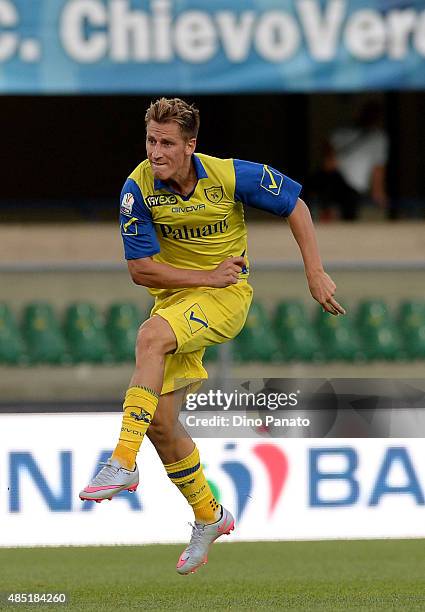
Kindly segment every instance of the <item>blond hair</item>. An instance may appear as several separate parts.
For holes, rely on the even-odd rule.
[[[200,120],[199,111],[194,104],[190,105],[180,98],[176,98],[168,99],[163,97],[151,103],[145,114],[145,124],[152,120],[158,123],[164,123],[173,121],[178,124],[183,135],[189,138],[196,138],[199,130]]]

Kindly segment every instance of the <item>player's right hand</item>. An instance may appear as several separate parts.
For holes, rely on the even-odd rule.
[[[246,260],[241,255],[236,257],[230,257],[223,261],[213,270],[209,272],[210,281],[208,285],[209,286],[217,288],[223,288],[238,282],[239,275],[243,267],[247,265]]]
[[[336,289],[336,285],[330,276],[322,270],[314,274],[307,274],[308,283],[312,297],[320,303],[324,311],[336,316],[341,315],[345,315],[346,313],[345,309],[335,300],[334,296]]]

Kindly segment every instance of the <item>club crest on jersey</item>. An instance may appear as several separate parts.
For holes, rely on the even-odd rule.
[[[223,198],[224,196],[223,187],[221,186],[214,186],[203,190],[205,194],[206,197],[211,203],[216,204],[220,202]]]
[[[134,198],[133,194],[129,193],[125,193],[122,199],[121,204],[121,213],[127,216],[129,216],[132,214],[132,210],[134,202]]]
[[[176,195],[172,194],[162,194],[160,195],[150,195],[145,198],[147,206],[150,208],[157,206],[172,205],[177,204],[177,199]]]

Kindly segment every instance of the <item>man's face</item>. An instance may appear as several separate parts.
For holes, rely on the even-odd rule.
[[[154,177],[166,181],[180,175],[185,170],[188,159],[194,151],[197,140],[193,138],[188,140],[183,136],[179,125],[175,122],[171,121],[164,123],[158,123],[152,120],[148,122],[146,130],[146,146],[147,154],[153,173]]]

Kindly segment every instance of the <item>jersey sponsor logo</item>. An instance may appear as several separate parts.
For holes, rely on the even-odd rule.
[[[126,236],[132,235],[133,236],[138,235],[138,226],[137,224],[138,220],[136,217],[132,217],[129,221],[125,223],[121,223],[121,226],[122,234]]]
[[[184,315],[187,321],[190,328],[192,334],[196,333],[202,329],[208,328],[208,320],[204,312],[198,303],[194,303],[190,308],[185,311]]]
[[[151,208],[157,206],[172,205],[177,203],[177,199],[176,195],[172,194],[162,194],[160,195],[148,195],[145,200],[148,207]]]
[[[269,168],[266,164],[263,167],[263,172],[260,184],[262,188],[276,196],[279,195],[283,181],[283,175],[275,170]]]
[[[223,198],[224,196],[223,187],[221,186],[214,186],[203,190],[207,199],[211,202],[215,204],[219,203]]]
[[[170,238],[174,240],[188,240],[205,237],[218,233],[223,234],[228,230],[227,218],[219,221],[214,224],[208,224],[203,226],[191,227],[184,225],[181,227],[173,228],[173,226],[166,224],[159,224],[162,235],[165,238]]]
[[[134,202],[134,197],[132,193],[125,193],[122,199],[121,204],[121,213],[127,216],[131,216]]]
[[[206,208],[205,204],[197,204],[199,205],[179,206],[173,207],[172,210],[173,213],[181,213],[196,212],[202,210]]]

